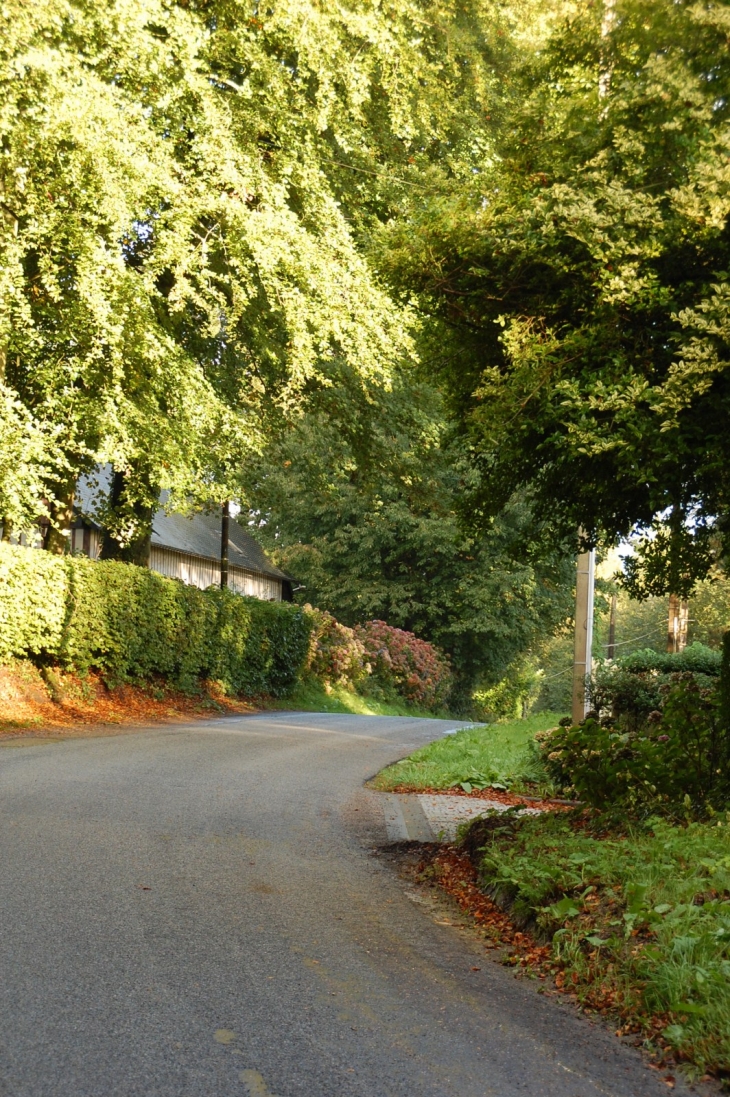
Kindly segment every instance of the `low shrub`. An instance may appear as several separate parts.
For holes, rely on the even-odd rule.
[[[598,712],[610,714],[626,730],[632,730],[642,725],[653,711],[661,709],[666,692],[663,688],[671,683],[673,674],[684,673],[693,675],[700,686],[706,688],[713,685],[721,671],[721,653],[696,642],[680,653],[663,653],[648,649],[637,651],[610,664],[605,664],[596,671],[588,685],[592,705]]]
[[[443,707],[451,690],[453,679],[448,659],[431,644],[418,638],[412,633],[389,626],[384,622],[376,620],[355,628],[355,634],[362,643],[374,680],[386,698],[397,695],[420,707],[435,710]]]
[[[661,708],[652,711],[642,727],[623,728],[609,718],[600,719],[595,713],[578,725],[557,727],[536,736],[537,747],[548,774],[556,786],[601,809],[620,805],[633,811],[677,813],[689,810],[702,814],[730,805],[730,733],[720,720],[718,686],[703,687],[692,673],[676,674],[661,687]]]
[[[308,657],[306,667],[313,675],[328,686],[337,685],[356,687],[370,672],[370,666],[367,661],[364,646],[353,629],[341,624],[328,612],[305,606],[305,610],[311,622],[312,627]]]
[[[515,661],[508,669],[503,679],[490,688],[477,691],[474,695],[472,703],[472,714],[477,719],[483,719],[488,722],[526,717],[541,691],[542,679],[535,665],[531,660],[523,658]]]
[[[678,654],[665,654],[646,648],[598,669],[590,683],[590,696],[595,709],[583,723],[556,728],[538,737],[537,750],[549,778],[559,788],[605,810],[611,805],[638,812],[662,812],[673,814],[689,810],[703,814],[730,804],[730,721],[722,714],[722,654],[696,643]]]
[[[84,673],[93,667],[101,671],[110,684],[160,675],[184,689],[191,689],[201,677],[220,681],[227,690],[246,695],[269,694],[280,697],[294,685],[308,653],[311,622],[302,609],[287,603],[269,603],[215,589],[204,591],[163,577],[147,569],[114,561],[92,561],[83,557],[53,556],[41,551],[0,543],[0,660],[13,656],[28,657],[41,666],[55,664]]]

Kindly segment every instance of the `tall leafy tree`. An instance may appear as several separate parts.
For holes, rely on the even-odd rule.
[[[474,474],[460,442],[453,437],[437,392],[410,373],[398,373],[391,390],[371,390],[366,400],[354,387],[341,384],[323,392],[307,415],[269,446],[260,459],[248,467],[247,494],[253,505],[249,518],[268,549],[297,580],[299,600],[327,608],[346,624],[383,619],[433,642],[449,653],[457,674],[452,706],[466,705],[476,686],[494,683],[537,638],[552,631],[570,612],[570,562],[565,553],[543,551],[528,508],[515,499],[480,534],[465,533],[458,512],[459,497],[472,486]]]
[[[610,541],[656,523],[643,557],[645,577],[634,575],[634,589],[685,591],[710,566],[710,536],[726,536],[730,498],[728,432],[730,213],[730,68],[726,6],[658,0],[613,0],[567,10],[547,6],[537,38],[526,40],[517,25],[499,109],[481,123],[491,152],[475,165],[470,185],[460,178],[434,196],[423,195],[380,233],[379,261],[405,293],[418,292],[420,307],[433,323],[429,358],[471,440],[483,478],[473,501],[476,515],[495,513],[515,490],[526,490],[560,537],[582,525],[589,539]]]
[[[26,458],[1,483],[0,509],[16,520],[29,519],[39,483],[23,477],[33,446],[44,445],[43,462],[34,462],[50,507],[50,546],[62,547],[76,477],[99,460],[111,460],[118,474],[117,489],[107,521],[119,545],[135,539],[162,487],[172,490],[171,500],[227,497],[233,471],[260,442],[267,421],[295,415],[308,389],[328,382],[344,366],[364,383],[387,376],[393,362],[408,351],[407,316],[387,298],[358,252],[341,201],[339,152],[372,158],[374,148],[408,145],[444,130],[433,104],[449,102],[442,89],[459,77],[459,63],[443,59],[450,32],[430,23],[429,8],[415,2],[386,8],[336,6],[327,14],[314,3],[291,2],[264,13],[256,3],[155,0],[47,0],[31,5],[9,0],[0,13],[0,199],[4,216],[0,224],[0,337],[4,409]],[[24,510],[12,502],[20,493],[29,501]]]
[[[451,438],[437,394],[404,367],[418,324],[410,296],[437,313],[452,292],[447,280],[434,292],[417,268],[431,246],[420,230],[459,195],[472,203],[475,179],[498,169],[496,134],[511,124],[512,70],[532,40],[526,28],[539,5],[500,10],[479,1],[423,0],[325,5],[295,0],[265,8],[246,0],[41,0],[32,6],[9,0],[0,13],[0,184],[1,192],[0,413],[12,427],[0,456],[0,511],[17,522],[29,521],[42,494],[49,503],[49,547],[62,548],[77,476],[98,461],[110,460],[116,472],[106,515],[110,550],[137,559],[161,488],[170,489],[171,506],[248,492],[283,559],[308,582],[308,595],[352,621],[379,615],[437,641],[454,656],[464,693],[480,680],[493,680],[539,629],[565,614],[561,555],[545,560],[531,535],[530,510],[512,499],[479,534],[464,533],[457,519],[457,501],[478,484],[462,443]],[[379,263],[405,291],[395,303],[374,271]],[[398,225],[416,233],[405,266],[398,255]],[[387,244],[375,246],[385,224]]]

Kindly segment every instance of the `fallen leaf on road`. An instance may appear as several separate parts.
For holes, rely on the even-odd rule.
[[[214,1039],[218,1044],[227,1045],[233,1042],[236,1038],[236,1033],[230,1030],[224,1029],[219,1029],[214,1032]]]

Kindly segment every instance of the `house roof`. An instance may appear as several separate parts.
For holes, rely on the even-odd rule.
[[[220,560],[221,544],[221,519],[219,515],[199,513],[188,517],[177,513],[168,514],[162,506],[153,518],[152,545],[208,559]],[[229,565],[284,580],[291,578],[271,563],[261,547],[247,530],[233,518],[229,518]],[[97,513],[110,488],[111,471],[108,465],[79,480],[75,494],[76,509],[86,519],[98,526]],[[164,504],[167,499],[167,492],[162,492],[159,500]]]
[[[220,559],[221,545],[221,519],[218,515],[200,514],[188,517],[178,514],[167,514],[161,509],[156,513],[153,523],[152,544],[201,557]],[[283,579],[290,578],[271,563],[262,549],[249,532],[242,528],[232,517],[229,521],[229,565]]]

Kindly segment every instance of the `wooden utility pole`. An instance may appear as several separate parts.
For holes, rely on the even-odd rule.
[[[672,653],[682,652],[685,648],[687,643],[689,608],[689,601],[680,599],[678,595],[670,594],[669,599],[668,629],[667,642],[667,652]]]
[[[592,647],[595,561],[595,550],[579,554],[577,562],[574,652],[572,702],[572,717],[574,724],[584,720],[588,707],[586,679],[592,668]],[[615,20],[615,0],[604,0],[601,28],[601,54],[598,93],[600,101],[606,99],[610,89],[611,70],[606,44]],[[584,532],[579,530],[579,536]]]
[[[599,99],[605,99],[609,93],[611,78],[611,67],[605,44],[614,26],[616,19],[616,0],[605,0],[603,8],[601,27],[601,36],[602,40],[599,79]]]
[[[582,722],[588,710],[586,678],[591,673],[594,596],[595,549],[579,554],[577,563],[576,586],[574,659],[573,670],[572,717],[574,723]]]
[[[229,569],[229,532],[230,504],[227,500],[222,506],[221,535],[221,551],[220,584],[222,590],[228,588]]]

